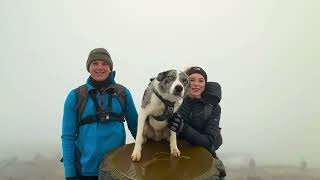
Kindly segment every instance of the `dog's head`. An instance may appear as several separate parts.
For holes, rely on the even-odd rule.
[[[168,71],[167,71],[159,73],[156,79],[158,82],[159,80],[159,85],[158,87],[161,93],[168,95],[169,97],[176,98],[182,98],[185,96],[190,85],[190,83],[188,77],[184,72],[176,70],[170,70]]]

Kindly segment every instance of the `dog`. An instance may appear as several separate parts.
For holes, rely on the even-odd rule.
[[[170,150],[172,155],[176,157],[180,156],[180,152],[177,145],[176,133],[167,127],[168,123],[168,117],[172,116],[178,109],[182,103],[184,98],[187,93],[190,83],[188,77],[184,72],[176,70],[170,70],[159,73],[156,78],[150,78],[151,81],[145,91],[143,97],[141,106],[138,113],[138,124],[135,144],[134,149],[131,156],[132,161],[139,161],[141,157],[142,144],[146,142],[148,138],[157,141],[164,139],[170,141]]]

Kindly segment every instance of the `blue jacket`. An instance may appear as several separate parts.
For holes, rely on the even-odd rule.
[[[81,170],[80,174],[83,176],[98,176],[100,162],[104,156],[113,150],[125,144],[126,136],[124,125],[125,124],[118,121],[112,121],[104,123],[94,122],[80,126],[79,131],[79,135],[76,134],[77,128],[76,129],[77,123],[76,113],[74,109],[77,101],[75,90],[72,90],[68,95],[64,105],[64,109],[62,127],[62,145],[64,164],[64,169],[65,177],[73,177],[77,175],[76,168],[77,164],[75,162],[75,153],[77,149],[80,154],[80,164]],[[126,107],[125,118],[129,129],[133,137],[136,137],[137,123],[137,112],[131,95],[129,90],[125,88]],[[82,116],[82,119],[95,114],[95,109],[93,101],[90,97]],[[100,97],[99,93],[97,93],[96,98],[100,104],[103,104],[104,110],[107,110],[108,104],[108,98],[109,94],[105,93]],[[112,98],[112,111],[118,114],[121,114],[121,104],[116,98]],[[88,91],[94,89],[89,80],[87,80],[86,86]],[[115,86],[114,79],[110,86]]]

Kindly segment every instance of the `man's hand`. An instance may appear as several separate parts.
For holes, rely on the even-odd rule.
[[[173,116],[168,119],[168,128],[171,130],[177,132],[175,133],[180,133],[182,131],[184,124],[184,122],[181,116],[179,115],[181,114],[175,113],[174,112]]]

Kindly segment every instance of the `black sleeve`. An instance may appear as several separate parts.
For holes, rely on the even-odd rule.
[[[181,135],[185,140],[194,145],[198,145],[204,147],[210,151],[211,152],[215,151],[216,147],[214,146],[214,142],[220,131],[219,124],[221,111],[221,107],[218,105],[216,105],[213,110],[206,123],[205,128],[202,132],[194,128],[187,123],[186,122],[181,133]],[[191,121],[198,121],[195,119],[191,119]]]

